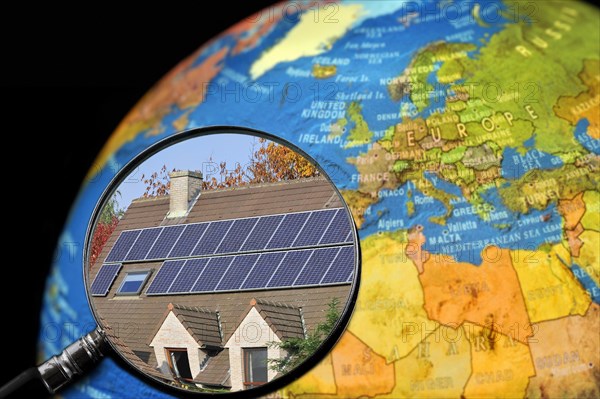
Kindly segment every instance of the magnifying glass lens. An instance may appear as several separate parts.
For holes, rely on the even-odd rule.
[[[249,134],[204,134],[161,146],[128,167],[104,195],[88,232],[86,274],[88,296],[99,325],[122,358],[139,371],[157,381],[190,392],[228,393],[251,389],[272,389],[315,364],[338,337],[351,311],[358,272],[358,248],[354,224],[341,196],[324,172],[304,154],[290,145]]]

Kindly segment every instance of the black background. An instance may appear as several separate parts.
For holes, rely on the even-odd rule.
[[[2,245],[3,260],[0,273],[1,325],[3,371],[0,375],[0,385],[36,362],[36,345],[39,329],[39,312],[46,279],[57,241],[81,183],[99,151],[119,122],[145,92],[170,69],[212,37],[237,22],[268,5],[274,1],[253,0],[248,2],[212,4],[223,9],[221,13],[211,13],[199,7],[158,3],[161,7],[144,5],[136,12],[127,12],[119,7],[111,10],[91,7],[87,10],[59,5],[55,2],[41,7],[30,3],[20,9],[0,10],[0,105],[2,164],[1,178],[3,229],[7,236]]]

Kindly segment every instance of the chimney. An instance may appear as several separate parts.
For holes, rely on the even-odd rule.
[[[187,214],[191,204],[196,198],[201,190],[202,182],[202,173],[195,171],[185,171],[177,171],[169,173],[170,181],[170,191],[169,195],[170,199],[170,207],[167,217],[172,218],[181,217]]]

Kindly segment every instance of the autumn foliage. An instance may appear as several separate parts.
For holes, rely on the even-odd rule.
[[[118,198],[121,195],[119,191],[116,191],[103,207],[100,213],[92,238],[89,258],[90,266],[94,264],[108,240],[118,224],[124,210],[119,207]]]
[[[237,187],[252,184],[266,183],[318,176],[319,172],[312,164],[301,155],[287,147],[259,137],[257,146],[252,153],[246,165],[237,164],[230,170],[226,162],[220,162],[215,174],[203,180],[203,189],[207,190],[232,187]],[[159,172],[155,172],[148,177],[142,176],[143,181],[146,186],[144,197],[152,197],[168,195],[170,187],[169,172],[167,166],[163,165]],[[214,162],[210,158],[208,162]]]
[[[282,145],[260,138],[259,141],[259,148],[253,154],[252,161],[248,167],[249,179],[248,183],[263,183],[311,177],[318,175],[318,171],[313,164],[296,152]]]
[[[117,216],[113,216],[113,218],[108,222],[99,222],[96,227],[93,237],[90,252],[90,265],[94,264],[112,233],[118,224],[119,220]]]
[[[145,197],[150,197],[163,196],[168,194],[170,186],[170,182],[166,165],[162,165],[164,166],[157,172],[152,173],[151,176],[146,177],[144,173],[141,177],[143,182],[146,186],[145,191],[143,195]],[[176,171],[174,168],[172,171]]]

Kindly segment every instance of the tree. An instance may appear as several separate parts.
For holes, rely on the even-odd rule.
[[[249,184],[267,183],[318,176],[320,171],[301,155],[285,146],[259,137],[258,146],[254,148],[250,156],[248,164],[243,166],[238,163],[233,169],[229,169],[226,162],[218,162],[218,175],[205,179],[201,185],[204,190],[243,186]],[[170,187],[170,180],[167,166],[163,165],[159,171],[153,173],[148,177],[142,174],[142,179],[146,187],[143,197],[152,197],[168,195]],[[208,162],[215,163],[211,157]]]
[[[229,170],[226,162],[219,162],[219,172],[220,180],[213,176],[208,180],[204,180],[202,183],[202,189],[205,190],[233,187],[242,186],[246,184],[248,180],[247,175],[241,165],[237,164],[233,170]],[[212,157],[209,159],[209,163],[214,163]]]
[[[118,206],[118,198],[121,192],[117,191],[108,201],[101,210],[92,238],[90,252],[90,267],[94,264],[103,249],[106,242],[112,234],[118,224],[120,219],[124,212],[124,210]]]
[[[294,369],[313,354],[330,334],[340,317],[340,313],[338,309],[339,302],[339,298],[333,298],[328,305],[325,321],[317,325],[312,332],[308,333],[305,338],[301,338],[293,337],[285,339],[280,342],[271,342],[268,346],[285,350],[287,354],[285,357],[278,359],[268,359],[269,368],[280,373],[286,373]]]
[[[248,183],[263,183],[302,178],[311,177],[318,175],[318,170],[303,156],[287,147],[259,137],[259,148],[253,152],[247,173],[249,179]]]
[[[166,165],[163,165],[161,169],[157,172],[152,173],[150,176],[146,178],[145,174],[142,174],[141,178],[146,187],[143,197],[154,197],[167,195],[169,191],[170,187],[170,183],[169,174]],[[176,171],[174,168],[172,172]]]

